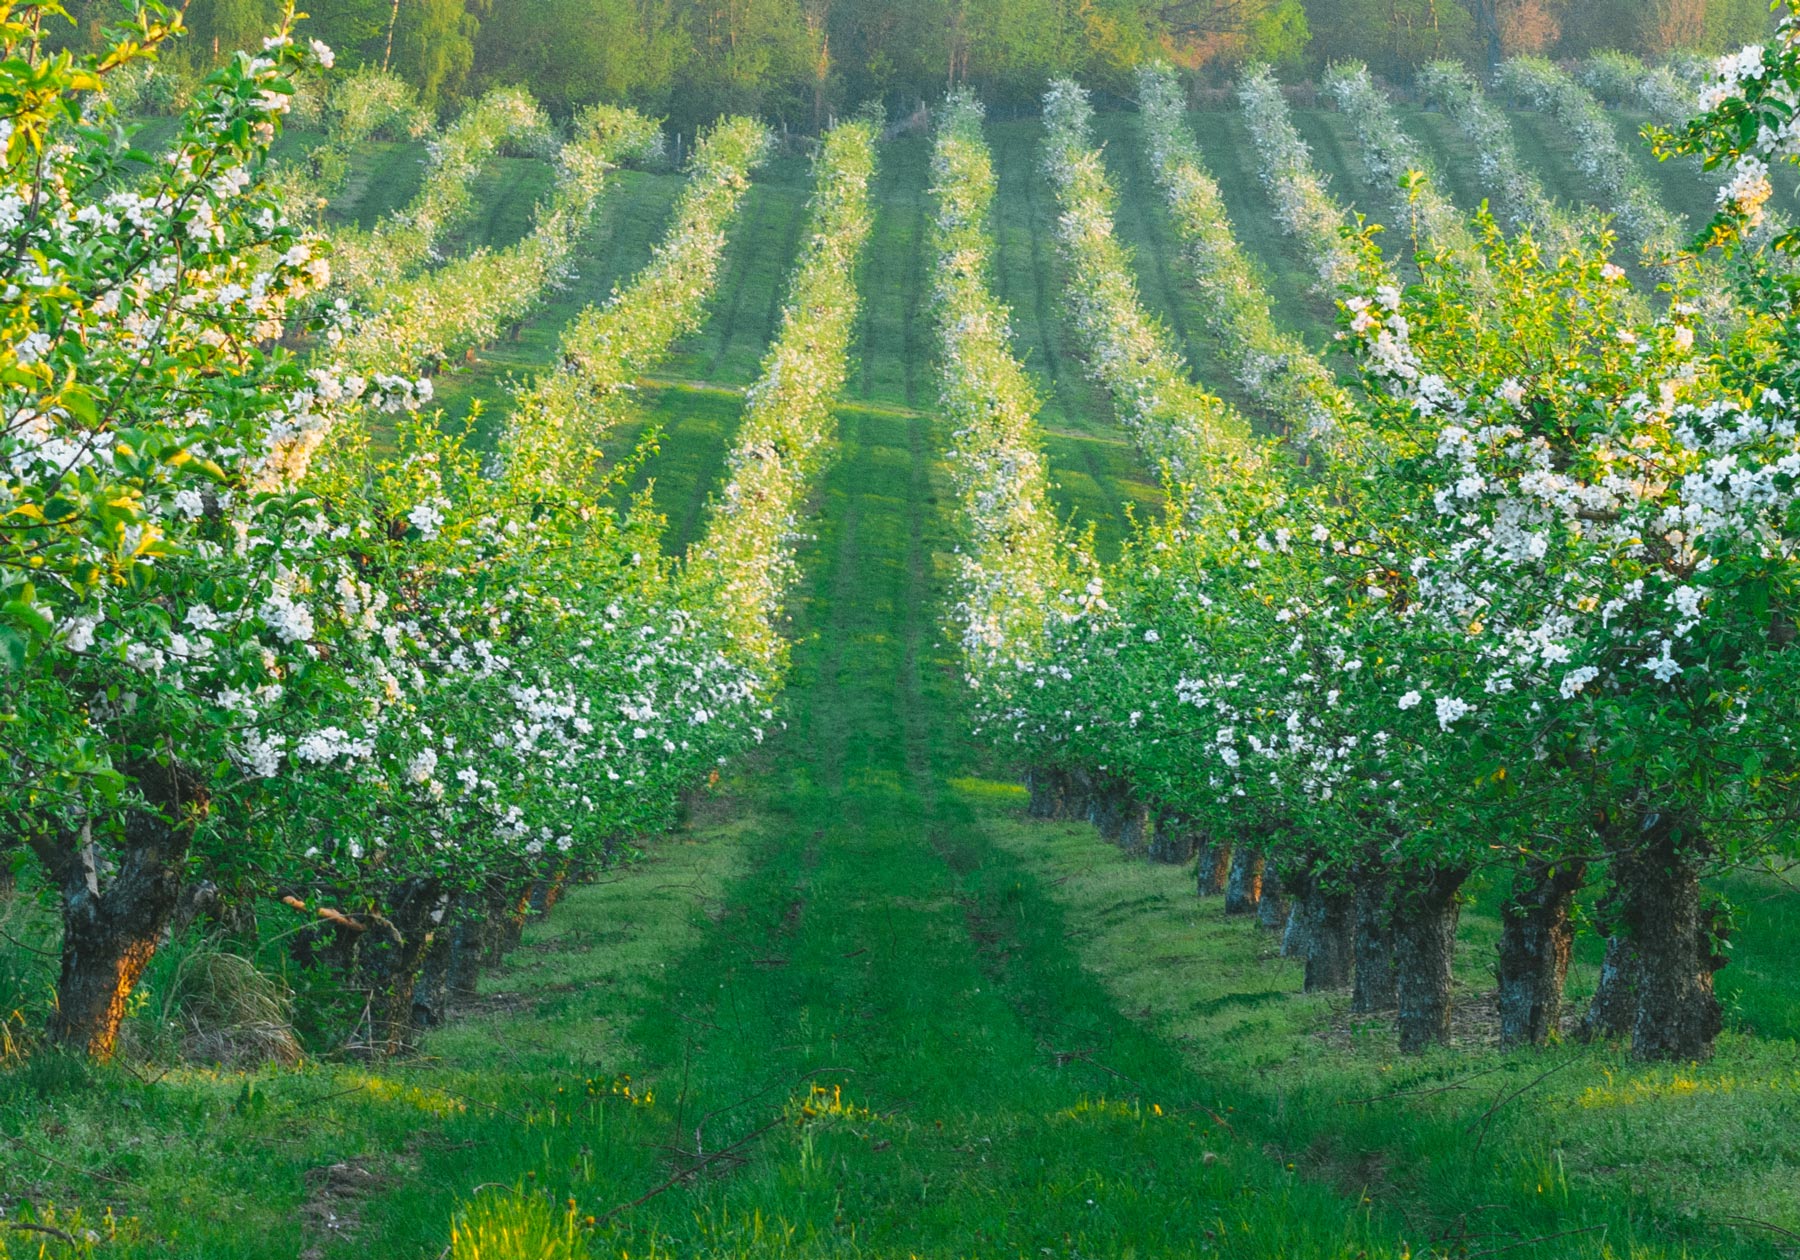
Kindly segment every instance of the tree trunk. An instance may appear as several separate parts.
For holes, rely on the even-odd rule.
[[[1713,945],[1717,926],[1702,907],[1699,872],[1708,850],[1696,827],[1678,815],[1648,815],[1631,847],[1613,856],[1613,877],[1619,889],[1625,930],[1636,950],[1635,1005],[1632,1026],[1632,1054],[1644,1060],[1695,1061],[1710,1057],[1722,1023],[1722,1011],[1714,992],[1714,974],[1726,961]]]
[[[422,965],[434,939],[434,930],[443,920],[450,902],[439,880],[415,878],[404,881],[394,893],[390,914],[364,932],[359,952],[358,967],[359,982],[369,991],[372,1032],[369,1049],[372,1054],[389,1056],[403,1053],[413,1048],[418,1017],[415,1012],[414,997]]]
[[[1257,904],[1258,921],[1262,928],[1271,932],[1284,933],[1290,916],[1290,904],[1282,878],[1276,864],[1265,857],[1263,868],[1260,894]]]
[[[1096,801],[1097,791],[1095,778],[1085,770],[1077,769],[1068,772],[1068,787],[1063,800],[1062,820],[1078,822],[1092,821]]]
[[[1197,870],[1197,889],[1200,896],[1222,895],[1226,892],[1233,863],[1233,846],[1215,839],[1201,846]]]
[[[1147,856],[1150,852],[1155,824],[1149,809],[1125,781],[1120,781],[1115,789],[1114,804],[1118,821],[1115,841],[1124,852],[1137,856]]]
[[[541,918],[547,915],[560,900],[572,870],[572,861],[564,858],[551,863],[543,877],[533,883],[530,898],[530,909],[532,917]]]
[[[447,1005],[459,1006],[473,1002],[478,995],[478,979],[482,956],[482,930],[485,920],[481,912],[481,899],[471,894],[465,893],[458,896],[452,906],[452,918],[449,929],[449,954],[446,964]]]
[[[1028,805],[1027,812],[1029,817],[1042,820],[1055,820],[1064,816],[1068,791],[1068,776],[1057,768],[1033,767],[1027,770]]]
[[[1097,828],[1104,839],[1130,851],[1131,843],[1138,833],[1135,823],[1137,814],[1144,808],[1135,801],[1129,786],[1125,781],[1108,777],[1098,781],[1090,802],[1089,821]]]
[[[180,901],[184,865],[196,823],[210,803],[203,785],[183,768],[150,763],[130,770],[148,804],[129,807],[122,820],[116,866],[102,889],[100,856],[90,823],[79,831],[37,836],[31,841],[58,888],[64,933],[56,1007],[49,1022],[49,1035],[55,1043],[102,1060],[112,1057],[129,998],[155,951]]]
[[[1197,837],[1193,827],[1185,818],[1169,811],[1161,811],[1156,815],[1153,837],[1149,849],[1151,859],[1160,863],[1180,865],[1192,859],[1197,847]]]
[[[1356,872],[1353,915],[1354,921],[1354,980],[1351,1007],[1352,1013],[1365,1014],[1395,1009],[1397,1005],[1391,889],[1386,869],[1377,864],[1363,864]]]
[[[1260,900],[1265,868],[1264,856],[1261,852],[1248,846],[1240,844],[1234,849],[1228,875],[1224,908],[1226,914],[1248,914],[1256,911]]]
[[[1450,1021],[1454,946],[1460,907],[1456,896],[1468,874],[1465,869],[1429,869],[1399,876],[1394,895],[1394,942],[1399,1041],[1402,1053],[1417,1053],[1448,1040]]]
[[[1308,911],[1308,901],[1312,897],[1316,881],[1308,866],[1295,862],[1286,865],[1287,875],[1282,877],[1269,866],[1265,867],[1265,902],[1269,899],[1272,885],[1279,880],[1279,894],[1285,898],[1288,908],[1286,920],[1280,926],[1264,920],[1263,927],[1279,927],[1281,932],[1281,957],[1305,959],[1312,950],[1311,935],[1318,922]]]
[[[1293,900],[1283,952],[1286,956],[1302,958],[1305,967],[1304,990],[1309,993],[1342,989],[1350,986],[1353,972],[1353,894],[1347,890],[1338,889],[1316,875],[1309,873],[1284,881],[1284,888],[1292,884]]]
[[[1582,1036],[1586,1039],[1601,1038],[1614,1039],[1626,1036],[1631,1030],[1635,1012],[1637,958],[1634,944],[1629,938],[1615,932],[1607,937],[1598,984],[1583,1019]]]
[[[426,950],[412,997],[412,1013],[414,1025],[421,1029],[443,1026],[448,1020],[451,966],[455,939],[454,923],[446,917],[446,922],[433,932],[430,947]]]
[[[1543,1045],[1560,1027],[1563,991],[1572,952],[1573,932],[1572,905],[1585,876],[1585,861],[1556,862],[1531,857],[1516,874],[1511,895],[1502,906],[1502,927],[1498,950],[1498,1004],[1502,1045]]]

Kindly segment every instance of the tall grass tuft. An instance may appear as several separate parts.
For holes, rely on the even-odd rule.
[[[453,1223],[447,1260],[586,1260],[588,1252],[580,1234],[580,1222],[572,1203],[562,1212],[555,1211],[541,1195],[530,1195],[516,1189],[478,1197],[464,1208]]]
[[[140,1024],[133,1030],[147,1042],[141,1048],[154,1055],[170,1055],[194,1062],[249,1066],[265,1063],[296,1064],[304,1055],[293,1029],[294,996],[282,981],[259,969],[254,962],[211,937],[188,936],[160,951],[149,983],[154,996],[144,1014],[151,1017],[149,1029]]]

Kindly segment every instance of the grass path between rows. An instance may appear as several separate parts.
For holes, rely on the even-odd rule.
[[[986,825],[989,791],[959,782],[965,763],[937,608],[945,519],[934,503],[939,435],[927,420],[854,411],[843,420],[843,457],[822,495],[822,524],[810,555],[786,731],[720,809],[739,821],[706,843],[735,847],[734,879],[695,898],[697,937],[630,987],[641,1012],[617,1040],[601,1034],[589,1061],[571,1011],[618,1013],[619,992],[582,981],[580,943],[604,939],[609,888],[574,893],[495,981],[497,1014],[433,1042],[438,1055],[504,1038],[527,1061],[517,1097],[578,1099],[553,1121],[535,1106],[523,1130],[478,1113],[457,1118],[486,1136],[445,1142],[425,1158],[410,1187],[369,1202],[355,1251],[411,1257],[444,1237],[443,1187],[499,1183],[600,1218],[711,1154],[732,1152],[691,1181],[599,1223],[588,1247],[594,1256],[879,1255],[1357,1255],[1367,1223],[1329,1188],[1299,1178],[1226,1129],[1176,1050],[1123,1016],[1063,938],[1059,912]],[[630,1075],[635,1102],[608,1091],[589,1101],[586,1082]],[[544,1027],[520,1026],[519,1007],[534,1007]],[[655,866],[625,876],[663,888]]]

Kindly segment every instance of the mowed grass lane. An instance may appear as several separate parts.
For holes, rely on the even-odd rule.
[[[633,992],[638,1019],[590,1065],[567,1064],[566,1111],[545,1118],[542,1075],[518,1099],[535,1117],[524,1129],[474,1114],[456,1123],[457,1143],[433,1144],[410,1185],[368,1202],[360,1251],[421,1256],[445,1234],[422,1228],[447,1187],[520,1187],[597,1224],[586,1246],[591,1257],[1099,1255],[1284,1257],[1393,1254],[1384,1243],[1398,1227],[1272,1161],[1212,1111],[1176,1050],[1133,1024],[1081,965],[1054,904],[987,831],[970,794],[963,719],[940,616],[949,545],[939,434],[929,420],[857,408],[842,418],[840,461],[823,488],[818,536],[806,553],[786,729],[755,774],[739,781],[741,872],[721,893],[712,889],[692,948]],[[569,930],[551,919],[494,983],[533,1000],[557,1029],[570,1009],[609,1009],[553,951]],[[606,1091],[629,1072],[637,1106]],[[583,914],[581,890],[558,913]],[[713,1155],[699,1176],[670,1180]],[[537,971],[574,983],[544,986]]]
[[[458,1193],[538,1195],[594,1226],[589,1256],[1144,1256],[1349,1257],[1504,1254],[1544,1259],[1776,1257],[1780,1237],[1726,1220],[1750,1200],[1779,1228],[1795,1213],[1792,1145],[1770,1121],[1795,1107],[1782,1045],[1728,1037],[1718,1065],[1638,1070],[1614,1048],[1503,1055],[1473,1047],[1402,1061],[1381,1021],[1347,1021],[1332,998],[1299,994],[1299,972],[1256,927],[1192,896],[1191,873],[1123,857],[1084,827],[1026,822],[1021,797],[966,740],[959,684],[940,627],[950,544],[940,434],[927,418],[852,407],[841,418],[841,457],[819,496],[817,538],[805,549],[785,731],[700,814],[731,821],[669,843],[673,862],[712,851],[713,875],[695,886],[680,956],[647,958],[626,987],[601,966],[622,901],[611,886],[577,890],[487,984],[493,1011],[433,1039],[427,1051],[452,1064],[503,1048],[523,1077],[506,1117],[469,1110],[415,1156],[416,1175],[365,1205],[360,1249],[427,1256]],[[1495,924],[1479,906],[1470,912],[1458,968],[1472,1017]],[[682,898],[688,876],[653,865],[624,875],[656,904]]]

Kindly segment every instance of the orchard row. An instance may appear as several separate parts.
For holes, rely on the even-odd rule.
[[[804,499],[825,458],[829,408],[844,374],[877,128],[859,119],[821,140],[809,232],[724,485],[689,557],[664,559],[655,518],[640,504],[620,509],[601,452],[624,388],[702,318],[732,217],[772,140],[762,123],[728,118],[700,138],[668,237],[641,276],[569,326],[559,368],[520,386],[496,455],[483,456],[424,416],[434,366],[520,320],[563,275],[617,164],[654,146],[658,128],[627,110],[590,110],[560,140],[530,98],[510,90],[481,99],[431,143],[431,169],[413,203],[368,233],[337,231],[325,246],[309,223],[361,139],[419,122],[390,82],[364,74],[333,86],[327,139],[293,169],[268,163],[296,77],[328,68],[330,51],[279,35],[211,77],[167,153],[146,161],[110,124],[105,85],[131,58],[88,66],[33,53],[28,29],[1,25],[9,75],[42,74],[53,87],[7,125],[0,224],[21,274],[5,295],[3,486],[5,844],[34,854],[63,916],[62,966],[52,1036],[96,1055],[109,1055],[133,987],[172,920],[204,896],[223,919],[273,897],[317,918],[300,947],[344,970],[370,993],[371,1049],[395,1049],[503,944],[530,902],[669,822],[683,797],[772,725],[785,659],[778,631]],[[518,246],[439,262],[436,247],[473,208],[470,184],[494,154],[523,145],[555,156],[557,179]],[[66,105],[97,125],[70,128]]]
[[[1198,857],[1202,891],[1226,892],[1228,910],[1270,912],[1313,989],[1348,989],[1356,1012],[1394,1012],[1403,1050],[1449,1039],[1451,958],[1462,888],[1479,868],[1510,880],[1496,967],[1502,1039],[1536,1044],[1561,1034],[1576,893],[1594,884],[1607,964],[1580,1030],[1628,1037],[1644,1058],[1704,1057],[1722,1022],[1711,979],[1726,957],[1728,909],[1705,895],[1701,876],[1722,866],[1793,855],[1800,462],[1785,230],[1766,215],[1768,160],[1794,153],[1795,27],[1776,46],[1731,58],[1681,112],[1708,111],[1662,145],[1728,166],[1710,239],[1732,249],[1698,254],[1649,197],[1590,91],[1548,62],[1512,62],[1499,79],[1582,138],[1577,152],[1662,290],[1635,292],[1609,234],[1553,204],[1519,162],[1504,116],[1460,67],[1433,66],[1420,86],[1476,144],[1495,215],[1458,215],[1360,66],[1337,66],[1325,83],[1357,134],[1367,167],[1393,184],[1394,254],[1330,196],[1271,76],[1252,68],[1238,89],[1274,214],[1342,311],[1340,344],[1358,367],[1351,386],[1276,322],[1190,134],[1173,74],[1147,68],[1138,91],[1147,153],[1225,362],[1279,431],[1270,437],[1196,386],[1169,336],[1145,313],[1113,225],[1117,201],[1090,133],[1086,94],[1060,82],[1045,96],[1046,170],[1057,192],[1070,321],[1089,368],[1147,460],[1164,468],[1172,509],[1103,571],[1049,513],[1032,394],[1007,346],[1006,314],[987,289],[986,162],[975,105],[953,101],[936,138],[943,405],[955,422],[966,541],[958,617],[981,732],[1030,764],[1034,813],[1091,819],[1115,840],[1171,861]],[[1664,71],[1643,72],[1643,99],[1673,109],[1682,97]]]

